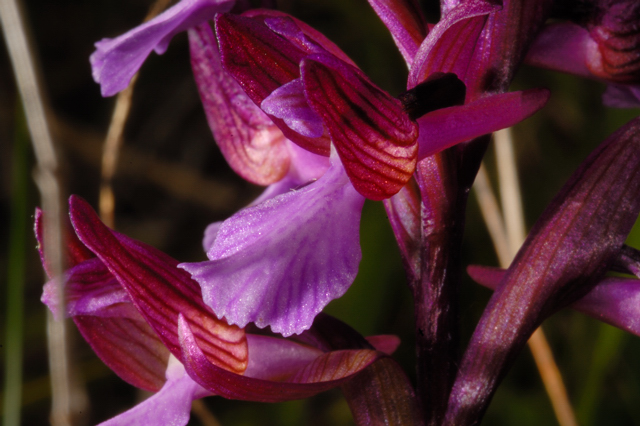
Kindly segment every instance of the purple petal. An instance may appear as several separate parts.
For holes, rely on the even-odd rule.
[[[304,83],[307,100],[316,113],[322,118],[352,183],[356,190],[366,197],[373,200],[381,200],[395,194],[406,184],[413,174],[417,160],[417,126],[405,111],[400,101],[394,98],[374,85],[360,70],[329,55],[311,55],[302,61],[302,79]]]
[[[365,337],[366,339],[375,349],[388,355],[392,355],[396,351],[399,346],[401,342],[399,337],[394,335],[377,335]]]
[[[277,381],[283,381],[288,378],[323,354],[319,349],[284,339],[265,336],[247,334],[247,339],[250,356],[249,357],[249,363],[244,374],[247,377]]]
[[[422,159],[460,142],[468,141],[479,136],[512,126],[527,118],[543,107],[549,97],[549,91],[542,89],[533,89],[523,92],[512,92],[504,94],[490,95],[465,105],[440,109],[427,114],[418,120],[420,130],[419,137],[419,149],[418,160]]]
[[[174,35],[214,17],[216,13],[228,12],[235,2],[231,0],[183,0],[153,19],[114,39],[103,39],[95,44],[96,50],[90,58],[94,80],[101,85],[102,96],[111,96],[124,89],[153,49],[159,54],[164,53],[170,41]]]
[[[419,5],[416,0],[369,0],[369,3],[389,30],[397,46],[410,69],[417,51],[428,32],[426,21]]]
[[[573,303],[570,307],[587,315],[634,334],[640,336],[640,280],[632,278],[612,278],[604,278],[590,291],[585,296]],[[505,269],[477,266],[469,266],[467,270],[472,279],[482,285],[491,289],[496,289],[506,273]]]
[[[314,138],[321,137],[324,132],[323,124],[321,119],[311,108],[307,102],[304,91],[304,87],[301,79],[295,79],[272,92],[269,96],[262,101],[261,106],[262,110],[268,114],[283,120],[286,125],[296,132],[304,136]]]
[[[544,28],[535,40],[528,52],[525,60],[527,64],[586,77],[593,77],[587,65],[588,52],[598,50],[595,42],[590,36],[587,30],[573,23],[555,23]]]
[[[203,245],[204,251],[207,252],[211,249],[219,231],[220,227],[223,222],[219,221],[220,222],[215,222],[208,225],[204,232]]]
[[[163,387],[154,395],[148,398],[131,409],[115,417],[100,424],[100,426],[122,426],[145,425],[166,425],[177,426],[186,425],[190,418],[191,404],[195,400],[209,393],[190,378],[181,364],[176,359],[168,365],[167,374],[167,380]]]
[[[434,72],[452,72],[457,74],[460,79],[466,82],[465,76],[470,65],[476,47],[476,43],[484,26],[488,14],[501,8],[486,1],[472,0],[459,5],[447,14],[443,18],[429,33],[422,43],[415,56],[408,80],[408,89],[413,88]]]
[[[180,344],[178,340],[177,325],[178,315],[184,315],[196,329],[196,336],[212,362],[232,371],[242,372],[246,367],[247,360],[246,341],[244,331],[219,320],[203,302],[198,284],[191,279],[187,273],[176,267],[178,262],[160,251],[110,230],[104,225],[86,202],[73,195],[70,199],[70,214],[72,222],[81,241],[98,256],[128,293],[137,309],[157,333],[162,341],[175,356],[181,357]]]
[[[110,317],[115,316],[142,319],[131,303],[131,300],[124,289],[98,258],[92,258],[75,266],[66,272],[65,288],[66,302],[66,317],[72,317],[78,315],[86,315]],[[48,306],[56,319],[60,319],[60,314],[57,309],[58,304],[57,295],[57,283],[54,279],[45,284],[41,301]]]
[[[609,84],[603,95],[603,104],[610,107],[619,108],[640,108],[640,85],[629,85]]]
[[[288,140],[287,145],[289,150],[290,162],[290,168],[288,173],[284,178],[277,182],[268,186],[262,194],[249,205],[254,206],[277,196],[296,189],[318,179],[323,176],[330,166],[330,160],[326,157],[314,154],[289,141]],[[204,251],[209,252],[213,245],[218,234],[219,229],[223,222],[216,222],[211,224],[206,228],[203,243]]]
[[[224,222],[208,255],[211,260],[206,262],[181,264],[201,286],[204,300],[220,318],[224,317],[230,323],[243,327],[253,321],[260,328],[270,326],[273,331],[287,336],[308,329],[316,316],[328,302],[344,294],[356,276],[361,254],[359,246],[359,221],[364,199],[353,189],[339,161],[335,160],[333,166],[317,181],[298,190],[288,192],[254,207],[246,208]]]
[[[204,355],[194,338],[189,326],[181,316],[179,322],[179,329],[186,369],[190,376],[206,389],[224,398],[265,402],[279,402],[306,398],[344,383],[382,357],[381,353],[367,349],[359,350],[344,350],[327,353],[318,357],[302,369],[292,378],[285,382],[277,382],[235,374],[211,364]]]

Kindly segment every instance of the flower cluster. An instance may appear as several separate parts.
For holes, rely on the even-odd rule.
[[[55,315],[72,317],[87,342],[113,371],[132,385],[155,392],[155,396],[104,424],[187,424],[192,400],[210,395],[243,400],[273,402],[304,398],[340,385],[358,424],[400,424],[465,425],[479,422],[502,377],[537,326],[566,305],[639,335],[638,279],[605,277],[611,269],[640,276],[640,254],[623,244],[640,210],[640,120],[632,121],[610,137],[587,158],[538,221],[507,271],[477,266],[468,269],[475,281],[496,289],[461,360],[457,359],[455,298],[466,198],[492,133],[522,121],[543,107],[550,94],[544,89],[508,92],[509,84],[521,62],[604,80],[610,84],[604,101],[623,107],[639,99],[640,9],[636,1],[592,0],[588,14],[545,25],[553,10],[552,0],[443,1],[440,22],[428,25],[416,0],[368,0],[391,34],[408,68],[407,91],[395,97],[377,86],[340,48],[312,27],[286,13],[271,9],[254,9],[234,0],[182,0],[159,16],[116,38],[99,41],[91,58],[94,79],[107,97],[124,89],[151,51],[162,54],[175,34],[188,31],[192,69],[212,135],[231,168],[244,179],[267,188],[251,205],[206,229],[203,243],[208,261],[183,264],[149,246],[106,228],[86,202],[76,196],[70,199],[71,228],[67,236],[68,272],[46,283],[42,299]],[[394,336],[363,337],[343,323],[320,312],[330,301],[343,296],[355,279],[362,256],[359,241],[360,216],[365,200],[383,201],[400,249],[415,300],[419,383],[415,389],[390,355],[400,342]],[[65,312],[59,312],[56,287],[63,281],[66,294]],[[35,229],[42,255],[42,220],[38,212]]]

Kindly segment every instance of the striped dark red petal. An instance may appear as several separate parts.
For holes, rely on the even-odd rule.
[[[269,118],[244,92],[232,76],[223,69],[216,40],[210,27],[208,23],[189,29],[189,39],[191,58],[191,65],[209,125],[216,141],[229,165],[241,176],[254,184],[267,185],[280,180],[289,169],[289,156],[284,136]]]
[[[151,247],[108,229],[99,219],[87,202],[74,195],[70,199],[70,214],[72,223],[80,240],[102,261],[125,289],[138,310],[168,348],[181,361],[182,354],[178,337],[177,323],[180,313],[184,316],[194,331],[195,337],[210,362],[225,369],[239,373],[246,369],[248,359],[246,337],[243,330],[218,319],[203,302],[199,285],[184,270],[177,268],[178,262],[165,254]]]
[[[300,76],[300,60],[309,53],[274,31],[265,24],[265,16],[255,17],[221,14],[216,18],[216,29],[223,67],[232,75],[255,104],[260,106],[263,100],[275,90]],[[269,116],[286,137],[307,150],[320,155],[328,156],[330,152],[330,140],[326,137],[312,138],[301,135],[293,130],[280,118],[270,115]]]
[[[321,392],[338,386],[344,383],[385,355],[379,352],[367,349],[335,351],[323,354],[310,363],[291,378],[284,382],[279,382],[248,377],[231,372],[210,363],[196,340],[189,325],[182,316],[179,321],[179,328],[182,352],[181,358],[187,372],[194,380],[206,389],[218,395],[231,399],[265,402],[281,402],[291,400],[307,398]]]
[[[83,337],[102,361],[121,378],[136,387],[154,392],[159,390],[165,382],[165,372],[169,355],[169,351],[151,327],[146,323],[142,317],[138,319],[111,317],[102,317],[82,315],[73,317],[75,323]]]
[[[269,29],[262,19],[228,14],[221,14],[216,17],[216,29],[223,66],[237,81],[251,99],[258,105],[274,90],[300,76],[299,64],[306,53],[280,35]]]
[[[302,61],[302,76],[306,95],[310,105],[322,119],[351,181],[356,190],[369,199],[376,200],[386,199],[398,192],[409,180],[414,172],[417,160],[417,143],[418,129],[416,123],[410,119],[399,101],[375,86],[360,70],[329,55],[311,55]]]

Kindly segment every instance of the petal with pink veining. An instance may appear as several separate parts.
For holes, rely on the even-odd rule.
[[[369,349],[335,351],[323,354],[319,356],[302,368],[291,378],[284,382],[279,382],[238,375],[225,370],[210,363],[205,356],[195,340],[187,322],[181,317],[179,321],[179,330],[183,353],[184,364],[188,374],[204,388],[218,395],[232,399],[266,402],[279,402],[306,398],[342,384],[383,356],[381,353]]]
[[[272,121],[246,94],[232,76],[222,68],[217,43],[209,24],[205,23],[189,30],[189,38],[192,68],[209,125],[216,141],[229,165],[242,177],[255,184],[266,185],[278,181],[286,174],[289,167],[289,158],[284,135]]]
[[[73,225],[81,241],[88,246],[107,267],[127,292],[140,313],[157,333],[162,341],[175,356],[181,357],[177,332],[177,323],[178,315],[183,314],[195,330],[195,335],[210,361],[232,371],[241,372],[246,368],[247,360],[246,340],[244,331],[219,320],[203,302],[198,284],[191,279],[188,273],[176,267],[178,262],[165,254],[151,247],[110,230],[104,225],[86,202],[73,195],[70,199],[70,214]]]
[[[432,72],[453,72],[466,83],[466,76],[472,61],[477,41],[483,28],[488,15],[501,8],[486,1],[471,0],[456,7],[449,13],[430,31],[417,52],[411,67],[407,85],[409,89],[414,87],[427,78]],[[468,92],[468,96],[473,94]]]

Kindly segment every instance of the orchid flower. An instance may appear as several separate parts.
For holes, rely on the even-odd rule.
[[[623,108],[640,107],[640,36],[637,31],[640,21],[640,3],[634,0],[592,0],[586,1],[580,14],[575,16],[575,11],[569,11],[569,16],[577,22],[558,22],[548,25],[538,37],[528,53],[527,60],[529,64],[599,80],[608,83],[608,87],[603,96],[603,100],[606,105]]]
[[[306,150],[324,155],[326,150],[335,150],[331,158],[332,166],[322,177],[305,187],[243,210],[221,225],[215,225],[206,233],[208,262],[181,264],[201,285],[204,299],[216,314],[242,327],[251,322],[287,336],[308,329],[316,316],[328,302],[343,295],[355,278],[360,257],[358,238],[359,218],[365,196],[375,199],[387,197],[407,183],[418,157],[416,125],[412,118],[433,110],[436,118],[425,116],[424,128],[447,145],[494,130],[497,121],[523,118],[506,110],[519,104],[530,114],[547,100],[543,91],[523,96],[482,99],[471,106],[450,111],[448,104],[462,101],[464,90],[453,75],[434,75],[398,101],[377,87],[333,44],[307,25],[281,13],[272,11],[248,11],[245,16],[218,14],[216,24],[223,65],[238,81],[246,94],[269,116],[287,138]],[[197,41],[200,49],[216,50],[206,28]],[[465,117],[472,117],[478,124],[469,131]],[[201,60],[194,69],[214,69]],[[199,73],[208,77],[212,71]],[[454,101],[446,99],[453,92]],[[411,139],[411,147],[403,145]],[[300,171],[307,166],[296,166]]]
[[[303,398],[343,384],[377,362],[381,372],[393,370],[396,377],[394,391],[378,390],[389,395],[399,392],[409,397],[396,396],[403,407],[393,414],[377,414],[415,417],[415,406],[410,385],[404,375],[398,376],[395,365],[384,353],[375,350],[371,343],[390,353],[399,345],[396,337],[386,336],[371,337],[370,344],[338,320],[322,317],[315,328],[295,341],[263,335],[251,334],[216,317],[203,302],[197,285],[186,272],[176,268],[177,262],[161,252],[109,229],[101,223],[87,203],[77,197],[70,197],[70,215],[75,234],[68,237],[68,256],[71,268],[66,273],[67,312],[58,312],[55,287],[59,284],[53,279],[46,284],[42,298],[56,316],[72,316],[82,334],[100,358],[122,378],[135,386],[158,393],[136,407],[104,423],[109,426],[136,423],[181,425],[187,423],[192,400],[210,395],[246,400],[273,402]],[[41,212],[36,213],[36,232],[40,252],[43,257]],[[357,415],[364,415],[366,410],[355,400],[351,402]],[[359,380],[380,381],[373,370]]]

